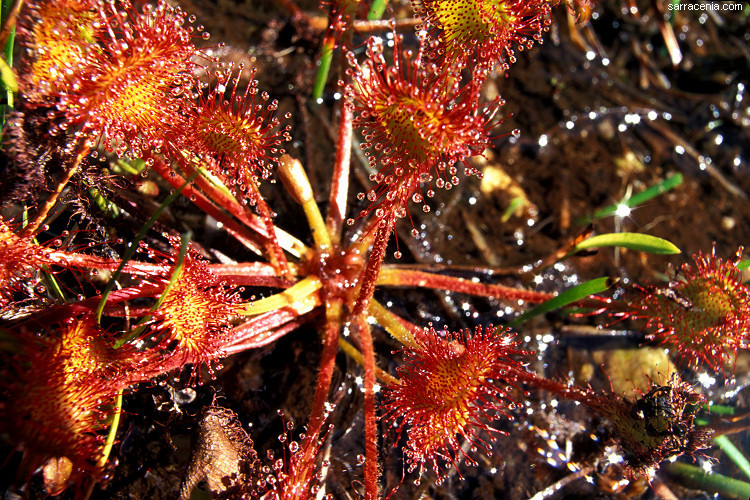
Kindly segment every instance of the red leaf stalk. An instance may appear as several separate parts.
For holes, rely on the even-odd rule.
[[[554,294],[521,289],[497,284],[487,284],[462,278],[415,270],[406,269],[392,266],[383,266],[379,274],[377,282],[377,286],[413,286],[452,291],[472,295],[496,298],[502,300],[510,300],[515,301],[520,300],[531,303],[540,303],[553,298]]]
[[[350,169],[353,125],[353,115],[352,108],[346,99],[342,99],[340,108],[341,112],[336,150],[336,156],[329,200],[330,207],[327,216],[326,224],[333,243],[338,244],[341,238],[341,231],[346,211]]]
[[[364,315],[359,315],[357,319],[357,326],[360,337],[365,370],[364,379],[364,409],[365,431],[365,499],[370,500],[376,500],[378,496],[378,454],[377,445],[378,439],[375,406],[375,395],[374,391],[375,379],[375,361],[373,341],[370,328]]]

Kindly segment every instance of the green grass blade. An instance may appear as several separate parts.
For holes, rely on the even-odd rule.
[[[115,442],[116,435],[119,425],[120,419],[122,412],[123,395],[123,390],[119,389],[115,397],[114,410],[110,427],[102,452],[97,464],[100,469],[103,469],[108,459]]]
[[[336,39],[332,36],[327,36],[322,47],[320,62],[314,83],[312,94],[313,101],[316,102],[322,98],[324,88],[327,80],[331,65],[333,53]],[[371,21],[380,19],[385,11],[387,4],[387,0],[373,0],[367,15],[367,19]]]
[[[750,498],[750,483],[714,473],[709,473],[697,466],[685,463],[677,462],[666,464],[665,468],[671,474],[678,477],[688,486],[701,489],[709,493],[721,495],[728,498],[745,499]]]
[[[14,107],[14,93],[18,91],[18,85],[14,74],[12,70],[13,62],[13,55],[15,40],[16,26],[11,29],[7,40],[3,49],[4,60],[0,59],[0,70],[3,90],[5,90],[7,105],[0,105],[0,129],[5,125],[7,109]],[[2,0],[0,7],[0,24],[4,23],[9,16],[15,4],[15,0]]]
[[[48,287],[52,292],[55,297],[62,302],[65,302],[66,299],[62,289],[51,271],[47,268],[43,266],[43,276],[45,277]]]
[[[506,209],[503,213],[501,217],[501,222],[507,222],[514,214],[518,208],[524,203],[524,199],[520,197],[514,197],[511,201]]]
[[[724,435],[720,435],[715,437],[714,438],[714,443],[729,457],[748,478],[750,478],[750,463],[738,448]]]
[[[5,89],[9,91],[9,95],[18,91],[18,84],[14,74],[11,67],[4,59],[0,58],[0,78]]]
[[[572,253],[583,250],[604,247],[620,247],[642,251],[662,255],[677,254],[681,253],[680,249],[672,243],[668,241],[654,236],[638,233],[624,233],[609,233],[591,237],[581,242],[575,246]]]
[[[716,404],[712,404],[706,408],[710,411],[710,413],[714,415],[735,415],[735,408],[729,406]]]
[[[593,215],[579,219],[576,222],[582,225],[588,224],[594,220],[614,215],[620,205],[625,205],[629,208],[634,208],[646,202],[679,186],[683,183],[683,177],[681,173],[677,173],[650,187],[641,192],[623,200],[619,203],[613,204],[596,211]]]
[[[335,40],[332,36],[325,40],[322,51],[319,65],[314,84],[312,95],[313,102],[318,102],[322,97],[325,86],[331,66],[333,54],[335,47]]]
[[[618,281],[610,277],[601,277],[578,285],[566,291],[551,299],[546,301],[527,311],[519,316],[508,325],[514,327],[532,318],[566,306],[594,294],[602,292],[613,286]]]
[[[96,310],[97,323],[101,321],[101,316],[107,300],[108,296],[112,291],[127,262],[134,256],[139,244],[164,210],[180,195],[184,188],[190,184],[199,173],[197,171],[189,177],[180,188],[174,190],[156,210],[141,228],[133,241],[132,240],[123,256],[120,264],[105,288],[100,301]]]
[[[372,4],[367,16],[367,19],[371,21],[380,19],[383,15],[387,6],[387,0],[373,0]]]

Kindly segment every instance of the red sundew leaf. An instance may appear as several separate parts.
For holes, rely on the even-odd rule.
[[[18,40],[26,50],[27,56],[22,58],[20,66],[21,86],[25,100],[33,105],[50,103],[56,96],[71,90],[72,76],[94,46],[90,41],[95,32],[93,22],[96,17],[93,10],[96,2],[92,0],[62,0],[54,2],[44,1],[27,1],[18,23]]]
[[[523,50],[532,48],[534,42],[541,42],[543,32],[549,29],[551,22],[549,18],[550,5],[546,0],[422,0],[414,6],[417,15],[426,21],[431,40],[430,50],[433,57],[442,63],[450,62],[463,67],[469,65],[478,69],[481,74],[491,70],[498,62],[502,62],[501,68],[506,69],[516,60],[515,49]]]
[[[58,264],[58,260],[52,256],[55,246],[48,246],[36,243],[33,236],[19,236],[2,217],[0,217],[0,310],[13,306],[14,293],[17,291],[37,273],[45,269],[49,264]],[[61,245],[61,240],[54,240],[51,245]]]
[[[521,369],[521,363],[511,358],[527,353],[516,348],[518,344],[507,332],[497,331],[491,326],[485,329],[477,328],[472,336],[468,331],[441,334],[430,328],[418,339],[416,348],[407,348],[405,363],[399,371],[400,383],[386,388],[384,394],[385,418],[390,422],[400,421],[397,425],[399,434],[407,429],[408,442],[404,452],[410,464],[409,471],[419,466],[421,474],[428,464],[442,479],[444,474],[437,459],[441,458],[455,465],[461,448],[460,436],[474,447],[489,448],[478,435],[479,431],[499,432],[487,426],[486,421],[507,415],[505,411],[515,406],[509,392],[516,378],[515,373]],[[467,456],[468,462],[474,462]]]
[[[53,491],[61,491],[70,483],[81,483],[101,473],[97,464],[105,440],[106,418],[113,411],[110,406],[117,391],[128,385],[124,373],[131,364],[130,351],[115,352],[111,347],[111,339],[98,326],[92,314],[77,318],[73,318],[59,325],[47,337],[40,337],[35,333],[13,332],[9,334],[13,355],[8,349],[3,352],[2,376],[4,381],[0,394],[0,424],[5,431],[13,434],[15,440],[24,452],[24,467],[29,475],[39,466],[46,463],[45,474]],[[52,473],[53,462],[64,463],[63,457],[70,462],[70,470]]]
[[[150,328],[142,337],[155,343],[155,351],[167,350],[169,356],[181,359],[183,364],[193,364],[196,371],[203,364],[221,357],[224,347],[230,336],[230,319],[238,310],[239,295],[231,288],[223,285],[218,277],[211,272],[207,264],[193,251],[188,250],[183,261],[178,261],[173,265],[165,265],[163,272],[147,279],[144,283],[158,285],[163,289],[169,286],[167,292],[160,297],[160,304],[151,314]],[[144,373],[149,373],[152,367],[144,367]],[[159,363],[158,355],[154,362]]]
[[[729,261],[716,257],[715,252],[708,256],[700,252],[693,256],[694,265],[684,264],[675,278],[666,287],[649,285],[636,287],[637,295],[628,301],[625,312],[611,313],[615,316],[645,321],[644,329],[649,339],[669,348],[691,367],[697,367],[704,364],[715,372],[723,371],[724,362],[733,362],[737,350],[747,346],[750,332],[750,290],[742,281],[741,273],[737,268],[742,252],[741,247],[734,260]]]
[[[353,126],[360,129],[365,141],[361,144],[373,168],[380,164],[378,172],[370,177],[377,185],[366,193],[360,193],[357,198],[371,202],[361,216],[374,211],[381,220],[392,212],[398,217],[406,216],[408,202],[424,203],[421,185],[428,184],[427,198],[433,195],[432,184],[440,188],[449,189],[459,181],[455,164],[484,151],[490,144],[489,132],[497,123],[493,118],[501,102],[497,100],[480,107],[478,101],[478,87],[472,82],[462,86],[454,79],[459,70],[455,65],[439,67],[433,64],[424,64],[421,52],[415,55],[408,51],[401,52],[400,38],[396,36],[392,66],[388,65],[383,54],[383,41],[372,37],[368,42],[367,59],[358,64],[353,53],[348,54],[353,83],[345,90],[354,112]],[[429,205],[423,204],[424,211],[429,211]],[[469,165],[466,171],[475,172]]]
[[[186,126],[183,109],[191,105],[190,92],[194,85],[193,71],[197,66],[196,60],[201,54],[193,44],[194,28],[188,26],[188,18],[181,10],[170,6],[162,0],[155,6],[146,5],[143,13],[137,13],[129,0],[117,5],[109,3],[93,3],[92,11],[84,14],[70,8],[61,7],[60,18],[68,14],[75,21],[83,15],[92,31],[80,40],[79,24],[64,27],[70,36],[62,41],[68,44],[69,48],[39,46],[48,38],[31,41],[42,54],[51,51],[63,53],[66,59],[50,69],[44,93],[65,120],[50,129],[50,133],[64,135],[76,128],[92,142],[102,141],[107,148],[121,155],[128,151],[135,157],[141,157],[144,151],[173,153]],[[51,38],[57,45],[61,41]]]
[[[217,81],[191,110],[190,121],[185,142],[191,153],[198,155],[207,163],[212,172],[225,182],[238,196],[250,189],[249,183],[258,177],[265,178],[269,177],[285,151],[281,145],[291,140],[290,125],[282,126],[280,120],[274,114],[278,106],[278,101],[270,99],[268,94],[259,90],[254,68],[244,75],[241,64],[235,76],[233,66],[217,74]],[[247,86],[241,91],[240,82],[247,79]],[[288,120],[292,116],[288,114],[284,117]]]

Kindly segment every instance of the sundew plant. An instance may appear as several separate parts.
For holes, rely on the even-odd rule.
[[[4,495],[10,498],[258,498],[269,499],[428,498],[747,498],[750,494],[750,462],[745,458],[750,356],[750,292],[743,249],[749,230],[747,150],[750,126],[747,37],[750,14],[740,3],[696,10],[678,2],[513,0],[231,2],[106,0],[2,1],[2,179],[0,183],[0,432]]]

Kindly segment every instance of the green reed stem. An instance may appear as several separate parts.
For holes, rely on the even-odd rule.
[[[175,268],[168,283],[162,292],[159,298],[151,308],[151,312],[156,311],[161,305],[170,291],[174,286],[181,275],[184,264],[184,260],[187,254],[189,243],[193,234],[189,231],[181,235],[181,243],[178,257]],[[118,349],[127,343],[139,337],[145,328],[145,323],[153,316],[149,314],[140,319],[133,330],[127,335],[115,342],[114,348]]]
[[[601,277],[580,284],[562,293],[557,296],[542,303],[520,315],[507,326],[514,327],[532,318],[561,308],[597,293],[603,292],[613,286],[618,280],[611,277]]]
[[[750,477],[750,462],[738,448],[724,435],[720,435],[715,437],[714,438],[714,442],[738,467],[749,479]]]
[[[315,78],[312,97],[315,102],[322,98],[323,91],[329,74],[334,50],[336,46],[336,38],[335,34],[328,34],[324,41],[318,71]],[[374,0],[367,15],[367,20],[377,20],[381,18],[387,6],[387,0]]]
[[[2,81],[2,85],[6,96],[7,104],[0,106],[0,128],[4,126],[6,119],[7,109],[14,107],[14,98],[13,93],[18,91],[17,82],[12,70],[13,62],[13,52],[16,28],[14,26],[10,31],[7,41],[3,49],[4,60],[0,60],[0,77]],[[2,0],[0,7],[0,26],[6,22],[15,3],[15,0]]]
[[[180,188],[174,190],[156,210],[141,228],[133,241],[131,241],[118,267],[102,293],[102,297],[97,307],[96,312],[97,322],[101,322],[101,316],[107,300],[108,296],[112,291],[124,268],[128,261],[134,256],[140,242],[156,221],[164,210],[180,195],[183,189],[191,183],[200,172],[195,172],[190,176]]]
[[[709,493],[713,493],[721,495],[728,498],[745,499],[750,498],[750,483],[738,480],[719,474],[713,473],[709,473],[700,467],[685,463],[679,462],[669,463],[664,467],[669,473],[679,478],[689,486],[701,489]]]
[[[370,10],[368,13],[367,18],[369,20],[376,20],[380,19],[383,15],[387,6],[387,0],[373,0]]]

